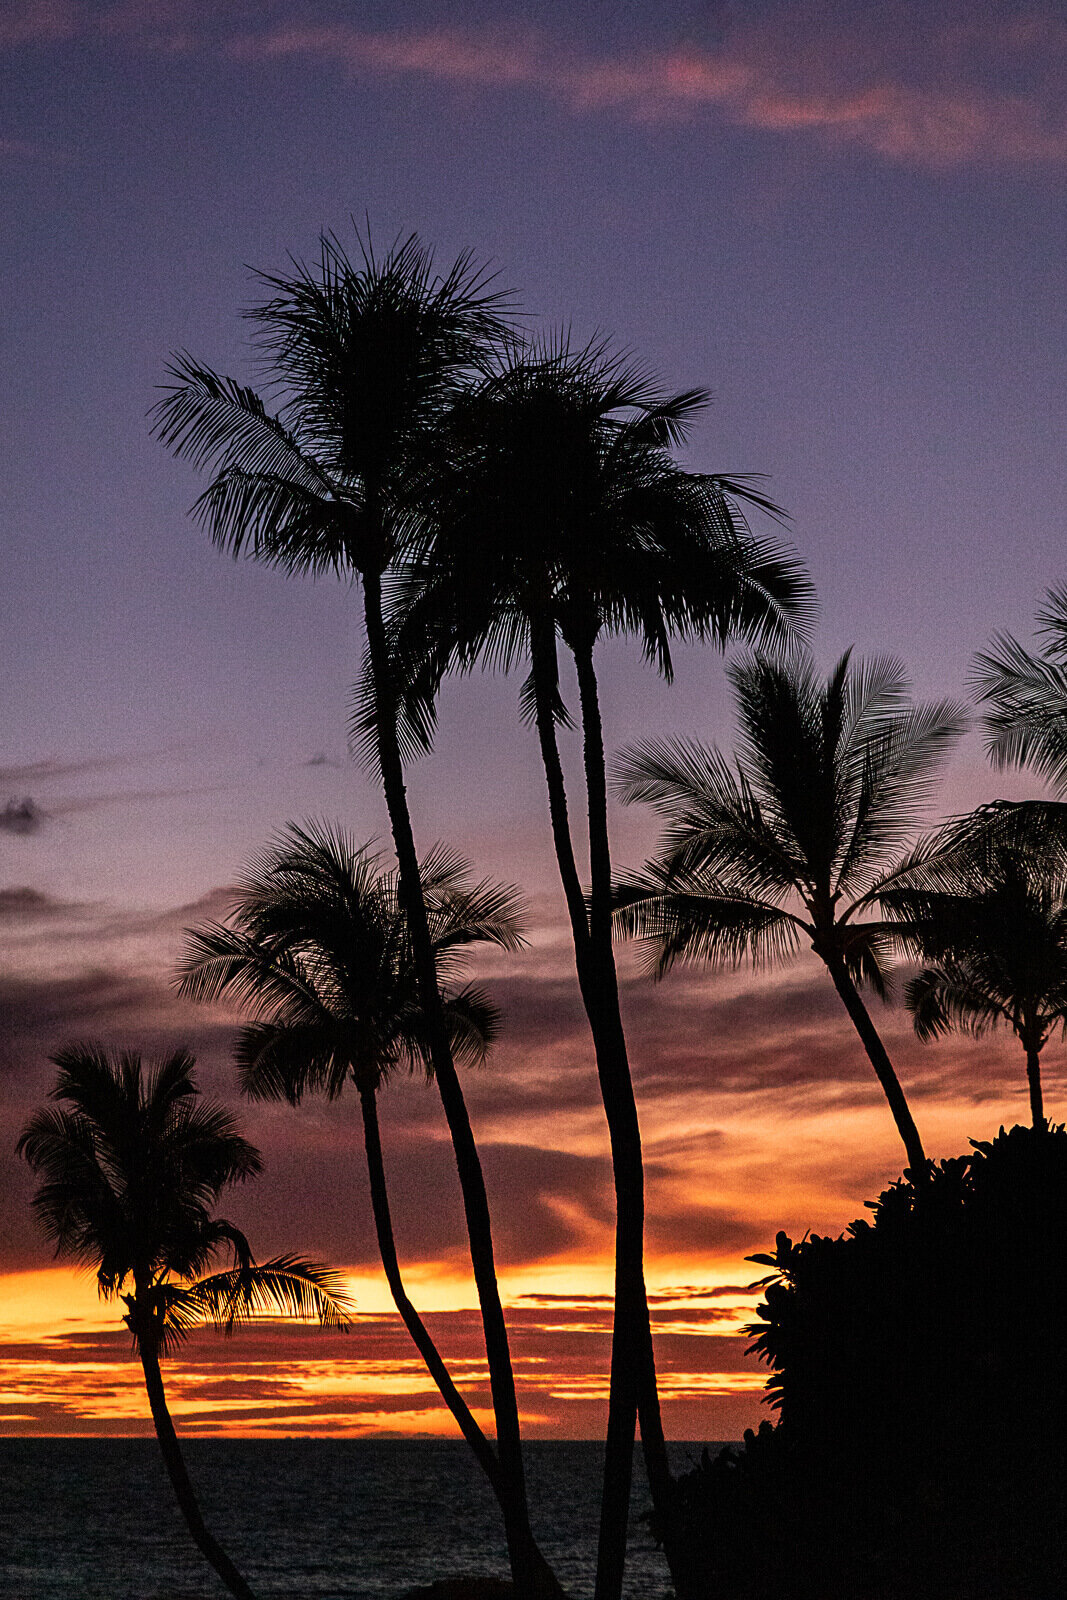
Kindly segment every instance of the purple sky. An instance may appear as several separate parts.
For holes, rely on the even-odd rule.
[[[2,296],[0,804],[29,795],[43,811],[39,827],[0,831],[0,891],[27,888],[51,900],[0,899],[0,1003],[12,1061],[26,1038],[39,1069],[9,1097],[0,1128],[0,1265],[26,1265],[24,1179],[6,1154],[58,1030],[187,1027],[161,997],[184,907],[224,885],[279,824],[308,813],[343,819],[361,838],[386,829],[375,789],[345,761],[345,707],[361,644],[355,600],[335,583],[303,584],[217,556],[185,514],[201,483],[149,439],[145,414],[176,347],[243,378],[251,373],[240,310],[256,297],[246,266],[276,269],[367,216],[378,241],[415,228],[447,259],[467,245],[493,261],[533,315],[615,334],[677,385],[707,384],[716,399],[687,455],[700,468],[768,473],[823,605],[816,646],[823,661],[847,644],[902,653],[922,694],[961,694],[972,653],[1000,626],[1026,634],[1045,586],[1063,579],[1067,20],[1049,3],[514,4],[347,4],[310,0],[0,0],[0,267]],[[516,716],[517,685],[476,679],[446,690],[438,752],[411,775],[420,839],[446,838],[532,894],[548,983],[569,983],[534,743]],[[780,1049],[762,1033],[754,1079],[723,1044],[715,1082],[728,1086],[738,1143],[720,1232],[709,1196],[707,1238],[736,1255],[774,1231],[773,1205],[738,1222],[746,1182],[767,1183],[753,1130],[775,1094],[810,1082],[796,1039],[820,1038],[830,1084],[812,1116],[848,1109],[851,1041],[806,969],[779,1004]],[[671,730],[729,739],[722,669],[713,653],[684,651],[670,691],[622,643],[602,651],[608,742]],[[785,1220],[838,1227],[892,1167],[891,1133],[868,1155],[857,1123],[843,1190],[828,1178],[837,1133],[782,1181]],[[514,1003],[536,1051],[586,1050],[580,1021],[535,981]],[[1027,785],[989,772],[973,734],[952,763],[940,801],[949,810]],[[636,1013],[635,1029],[690,1070],[693,1016],[681,991]],[[542,1210],[576,1250],[583,1235],[565,1209],[583,1149],[562,1139]],[[694,1170],[698,1117],[682,1155],[664,1154],[662,1250],[684,1208],[667,1179]],[[754,988],[735,980],[708,1026],[752,1029]],[[651,835],[647,819],[627,813],[613,820],[619,862],[635,862]],[[965,1051],[930,1086],[970,1106]],[[496,1130],[529,1109],[486,1093]],[[972,1128],[966,1117],[938,1124],[945,1154]],[[406,1091],[412,1155],[428,1108]],[[905,1065],[927,1060],[895,1018]],[[222,1071],[222,1038],[205,1021],[203,1045]],[[650,1075],[657,1127],[674,1112]],[[833,1194],[824,1217],[809,1216],[806,1196]]]

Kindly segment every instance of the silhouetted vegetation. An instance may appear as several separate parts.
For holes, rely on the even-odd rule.
[[[375,1226],[383,1268],[396,1308],[454,1418],[498,1496],[507,1496],[497,1454],[452,1379],[427,1327],[405,1291],[394,1238],[377,1111],[377,1093],[397,1071],[422,1069],[432,1081],[433,1067],[428,1028],[396,873],[385,870],[369,846],[358,847],[342,830],[311,823],[292,826],[256,861],[237,888],[228,919],[189,931],[181,972],[180,989],[197,1000],[231,998],[256,1019],[242,1026],[235,1045],[241,1088],[253,1100],[284,1100],[295,1107],[309,1091],[336,1099],[350,1081],[359,1096]],[[484,992],[472,984],[457,986],[469,947],[480,942],[515,951],[520,945],[518,896],[510,886],[474,881],[463,859],[438,846],[420,865],[423,894],[454,1059],[460,1063],[484,1062],[500,1018]]]
[[[666,677],[672,673],[670,638],[755,639],[786,646],[810,617],[812,590],[795,556],[776,542],[755,540],[743,520],[741,501],[778,513],[750,482],[682,470],[671,455],[709,399],[700,389],[669,395],[646,371],[599,344],[574,349],[563,335],[554,341],[507,346],[489,375],[457,403],[420,486],[425,534],[405,575],[416,595],[398,629],[402,660],[431,659],[430,682],[450,667],[530,665],[522,694],[523,712],[536,727],[546,779],[553,841],[571,928],[578,982],[591,1033],[608,1127],[616,1197],[616,1285],[598,1584],[599,1600],[612,1600],[621,1592],[635,1423],[638,1417],[653,1503],[666,1504],[670,1481],[658,1396],[643,1261],[644,1201],[641,1136],[622,1019],[612,943],[611,873],[604,738],[594,654],[599,639],[616,632],[635,635]],[[560,650],[575,666],[583,747],[590,879],[588,896],[581,882],[557,731],[571,720],[560,694]]]
[[[1051,1600],[1064,1592],[1067,1400],[1057,1295],[1067,1233],[1067,1134],[1045,1122],[1039,1055],[1067,1018],[1067,804],[994,802],[903,852],[918,828],[941,758],[968,718],[954,701],[912,706],[897,658],[840,659],[824,679],[803,649],[815,602],[801,562],[785,544],[752,535],[745,508],[785,518],[752,478],[688,471],[675,456],[709,397],[702,388],[673,393],[606,343],[518,335],[510,301],[468,254],[442,273],[414,234],[378,257],[363,237],[353,258],[328,234],[314,263],[258,278],[267,298],[251,310],[262,392],[181,355],[153,415],[156,437],[210,477],[193,510],[218,548],[304,576],[334,575],[360,591],[366,649],[350,727],[353,748],[382,784],[397,866],[324,826],[291,827],[240,884],[227,920],[192,932],[179,984],[193,998],[237,1000],[246,1014],[235,1048],[244,1092],[262,1100],[357,1091],[380,1256],[398,1313],[497,1496],[520,1600],[559,1600],[560,1587],[531,1532],[515,1382],[482,1167],[457,1066],[483,1059],[498,1019],[488,996],[460,982],[464,952],[477,941],[517,950],[516,896],[440,848],[419,859],[406,788],[406,764],[433,747],[437,694],[447,673],[485,666],[527,669],[519,707],[539,739],[552,836],[608,1128],[616,1201],[614,1317],[595,1600],[621,1597],[636,1422],[640,1427],[656,1522],[681,1600]],[[754,1333],[780,1417],[676,1482],[668,1469],[645,1275],[644,1157],[612,942],[613,926],[648,941],[657,978],[681,959],[716,967],[783,962],[807,944],[823,962],[886,1095],[909,1167],[840,1238],[778,1236]],[[146,1071],[138,1058],[77,1046],[60,1053],[55,1102],[24,1129],[19,1148],[42,1181],[34,1205],[58,1251],[96,1269],[101,1294],[124,1299],[167,1469],[193,1539],[233,1594],[252,1600],[248,1584],[204,1525],[167,1408],[159,1361],[204,1317],[227,1328],[263,1308],[343,1318],[336,1276],[295,1256],[257,1265],[241,1232],[213,1214],[222,1189],[259,1171],[259,1158],[221,1107],[203,1103],[183,1051]],[[488,1365],[496,1437],[476,1421],[405,1289],[391,1221],[377,1109],[378,1090],[402,1066],[436,1084],[455,1154]],[[733,759],[694,739],[644,741],[622,756],[618,793],[656,808],[667,829],[644,870],[613,884],[598,646],[626,633],[669,680],[674,640],[750,647],[729,669],[740,725]],[[905,992],[921,1036],[1010,1025],[1025,1048],[1033,1121],[940,1165],[929,1164],[911,1108],[861,990],[888,999],[892,964],[904,953],[923,964]],[[974,678],[995,765],[1024,765],[1062,789],[1067,780],[1067,590],[1050,590],[1038,652],[1003,634],[977,662]],[[585,805],[576,808],[561,741],[573,724],[563,695],[573,667]],[[10,801],[0,828],[32,832],[40,815]],[[469,1579],[453,1591],[488,1595],[497,1581]],[[229,1270],[205,1271],[228,1248]]]
[[[892,856],[912,831],[946,748],[965,727],[965,710],[950,702],[909,707],[902,663],[889,657],[854,663],[846,652],[823,684],[808,660],[780,661],[759,653],[730,666],[739,722],[738,752],[732,766],[718,750],[691,740],[647,741],[622,754],[617,786],[624,801],[650,803],[667,823],[658,856],[616,888],[617,920],[624,930],[649,942],[659,978],[680,958],[728,968],[750,958],[757,965],[786,961],[807,941],[824,964],[868,1055],[892,1112],[912,1172],[920,1174],[927,1158],[900,1081],[859,991],[864,984],[885,998],[887,969],[898,932],[869,916],[892,871]]]
[[[1067,1232],[1067,1135],[1062,1128],[1015,1128],[933,1168],[927,1184],[895,1183],[840,1238],[778,1236],[774,1253],[752,1258],[771,1267],[753,1346],[773,1370],[768,1387],[781,1419],[746,1434],[744,1446],[703,1462],[679,1482],[677,1513],[688,1555],[687,1592],[711,1600],[899,1600],[915,1595],[960,1600],[1054,1600],[1067,1584],[1063,1531],[1067,1500],[1067,1388],[1059,1297]]]
[[[99,1292],[104,1299],[121,1298],[141,1366],[161,1454],[189,1534],[228,1590],[240,1600],[255,1600],[250,1586],[204,1522],[166,1401],[160,1363],[202,1322],[211,1321],[228,1332],[263,1311],[317,1318],[325,1326],[344,1327],[349,1308],[339,1273],[293,1254],[256,1264],[246,1237],[233,1224],[212,1214],[223,1189],[259,1174],[260,1153],[241,1136],[231,1115],[217,1103],[201,1100],[190,1054],[179,1050],[147,1070],[137,1053],[114,1054],[93,1045],[74,1045],[53,1057],[60,1071],[50,1097],[55,1104],[37,1111],[21,1133],[17,1149],[41,1181],[32,1203],[39,1222],[58,1255],[95,1268]],[[204,1270],[224,1250],[232,1251],[234,1266],[218,1273]]]
[[[977,656],[972,680],[979,700],[988,707],[984,718],[989,756],[996,767],[1027,766],[1062,792],[1067,785],[1067,587],[1048,589],[1045,608],[1037,616],[1038,631],[1045,645],[1042,651],[1029,650],[1010,634],[996,635],[989,649]]]
[[[1036,1127],[1045,1122],[1040,1057],[1052,1034],[1067,1030],[1067,872],[1057,849],[1012,848],[988,830],[973,832],[961,842],[952,829],[946,849],[929,854],[922,850],[905,886],[898,884],[880,896],[882,907],[906,927],[909,948],[924,961],[922,970],[907,981],[904,997],[919,1037],[928,1040],[956,1029],[980,1037],[998,1026],[1013,1030],[1024,1052],[1032,1123]]]
[[[381,780],[397,857],[399,894],[406,914],[434,1076],[454,1149],[482,1321],[495,1417],[504,1520],[514,1579],[524,1596],[553,1595],[559,1588],[537,1549],[530,1526],[513,1366],[497,1278],[490,1212],[482,1168],[453,1054],[436,969],[404,776],[404,759],[429,746],[433,711],[414,702],[411,716],[386,629],[386,581],[422,527],[416,488],[443,448],[445,420],[507,332],[508,300],[466,253],[442,275],[416,235],[397,242],[380,260],[362,238],[354,261],[333,235],[321,237],[319,260],[284,277],[259,274],[271,297],[252,311],[259,353],[270,371],[272,409],[257,392],[182,356],[171,367],[174,384],[155,410],[157,436],[175,452],[215,475],[195,507],[217,546],[299,574],[337,573],[361,585],[366,642],[365,690],[357,718],[365,751]]]

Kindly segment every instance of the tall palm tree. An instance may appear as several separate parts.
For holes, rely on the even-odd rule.
[[[257,1265],[242,1232],[212,1212],[223,1189],[260,1172],[260,1156],[221,1106],[200,1100],[191,1055],[181,1049],[148,1069],[136,1053],[113,1054],[93,1045],[74,1045],[52,1057],[60,1073],[50,1096],[57,1105],[37,1111],[22,1131],[16,1148],[42,1180],[32,1203],[44,1231],[59,1254],[95,1268],[100,1294],[106,1299],[121,1297],[142,1368],[157,1438],[179,1506],[193,1540],[233,1596],[253,1600],[251,1588],[204,1523],[167,1405],[159,1360],[177,1349],[195,1325],[209,1319],[227,1330],[263,1311],[317,1317],[324,1326],[345,1327],[348,1305],[337,1273],[291,1254]],[[233,1251],[234,1267],[205,1275],[205,1268],[225,1249]]]
[[[553,838],[572,931],[578,979],[593,1038],[608,1125],[616,1193],[616,1300],[597,1590],[599,1600],[612,1600],[621,1590],[636,1409],[639,1414],[653,1497],[666,1525],[670,1482],[658,1403],[643,1263],[644,1205],[640,1131],[621,1018],[611,932],[611,870],[603,735],[594,653],[603,634],[634,631],[665,676],[671,675],[670,636],[782,635],[809,595],[794,560],[782,548],[752,539],[739,518],[738,497],[770,506],[749,484],[681,471],[668,452],[707,400],[700,390],[666,396],[649,376],[599,345],[574,350],[561,339],[532,347],[513,344],[490,375],[454,407],[449,426],[450,448],[434,461],[423,482],[424,538],[406,575],[411,588],[398,630],[400,659],[416,661],[427,637],[437,642],[437,670],[530,662],[521,708],[537,729],[546,776]],[[590,893],[586,901],[573,842],[556,730],[569,720],[560,695],[558,654],[561,641],[577,670],[587,796]]]
[[[401,717],[401,688],[383,620],[383,581],[413,533],[411,482],[439,447],[441,423],[505,326],[506,300],[467,254],[439,275],[428,252],[414,234],[379,258],[361,240],[359,261],[351,260],[335,237],[324,237],[314,266],[296,264],[289,276],[259,275],[271,297],[250,312],[270,388],[280,401],[273,412],[257,392],[183,356],[171,368],[175,383],[155,408],[155,434],[176,453],[215,474],[193,509],[220,548],[280,566],[291,573],[335,573],[361,584],[367,648],[370,718],[369,742],[382,782],[399,869],[399,891],[408,921],[434,1073],[455,1153],[486,1346],[506,1507],[505,1524],[513,1575],[522,1593],[541,1593],[547,1581],[530,1529],[513,1368],[496,1273],[488,1199],[438,986],[404,777],[404,759],[423,747],[429,732],[420,716]]]
[[[1048,589],[1045,609],[1038,614],[1038,629],[1044,640],[1043,651],[1030,651],[1010,634],[997,634],[990,649],[977,657],[972,680],[979,699],[989,707],[984,718],[989,753],[996,767],[1027,766],[1052,783],[1058,792],[1067,791],[1067,587]]]
[[[623,882],[618,892],[620,924],[630,933],[652,941],[660,977],[680,958],[734,966],[747,957],[761,965],[789,959],[806,940],[823,962],[865,1048],[891,1109],[913,1174],[922,1174],[926,1159],[919,1133],[894,1068],[859,992],[862,983],[885,995],[886,957],[900,932],[885,921],[862,921],[892,878],[887,866],[914,827],[943,751],[965,726],[965,711],[949,701],[909,708],[902,664],[889,656],[854,665],[846,652],[823,683],[807,658],[785,662],[754,653],[729,668],[737,704],[739,739],[733,767],[716,749],[691,741],[650,741],[633,747],[619,760],[618,787],[623,800],[649,802],[668,822],[659,853],[643,873]]]
[[[359,1096],[374,1219],[382,1264],[395,1304],[434,1381],[498,1496],[505,1496],[498,1457],[465,1403],[403,1285],[392,1227],[377,1108],[378,1091],[398,1069],[434,1071],[412,948],[395,872],[386,872],[369,846],[358,846],[340,830],[307,823],[290,826],[240,881],[228,920],[191,930],[180,970],[180,990],[196,1000],[234,999],[255,1018],[240,1033],[235,1047],[243,1090],[249,1097],[299,1103],[306,1092],[321,1091],[334,1100],[350,1081]],[[497,1028],[498,1015],[483,993],[471,985],[457,987],[467,949],[478,941],[513,950],[520,945],[516,891],[487,881],[474,884],[463,860],[438,846],[420,865],[438,978],[450,985],[442,996],[456,1061],[483,1061]]]
[[[908,945],[925,962],[921,971],[909,981],[904,995],[920,1038],[929,1039],[959,1029],[978,1037],[1003,1024],[1013,1029],[1024,1051],[1033,1127],[1045,1126],[1040,1064],[1041,1053],[1054,1031],[1067,1032],[1067,871],[1058,850],[1039,854],[1004,845],[996,831],[970,834],[961,845],[955,836],[947,840],[948,849],[929,848],[908,879],[881,895],[882,908],[905,925]]]

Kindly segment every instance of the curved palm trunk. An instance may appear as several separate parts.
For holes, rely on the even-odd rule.
[[[206,1528],[184,1461],[167,1405],[157,1351],[148,1337],[144,1337],[134,1328],[135,1338],[160,1450],[182,1514],[194,1542],[231,1594],[242,1600],[255,1600],[254,1593],[228,1556]]]
[[[591,1030],[608,1124],[616,1192],[616,1274],[608,1416],[596,1583],[596,1600],[618,1600],[624,1572],[635,1422],[642,1401],[642,1436],[648,1453],[648,1436],[655,1440],[659,1403],[649,1404],[649,1374],[654,1398],[655,1380],[642,1266],[643,1194],[639,1127],[629,1079],[610,941],[610,859],[608,863],[608,962],[595,944],[574,855],[565,785],[551,709],[557,673],[553,626],[531,618],[531,654],[537,731],[546,775],[553,840],[571,923],[579,985]],[[657,1510],[663,1510],[661,1476],[655,1473]],[[658,1441],[665,1464],[661,1427]],[[591,817],[597,801],[590,796]],[[603,854],[597,867],[602,877]],[[620,1083],[620,1061],[625,1082]]]
[[[840,957],[822,955],[839,995],[858,1033],[885,1094],[907,1154],[908,1165],[915,1181],[920,1180],[926,1171],[927,1161],[920,1136],[896,1073],[857,989]]]
[[[1047,1127],[1043,1106],[1043,1098],[1040,1069],[1040,1051],[1029,1044],[1026,1048],[1027,1076],[1032,1124],[1035,1129]]]
[[[398,863],[399,891],[410,933],[422,1007],[427,1021],[430,1057],[454,1149],[484,1334],[495,1418],[506,1536],[514,1581],[521,1596],[559,1595],[559,1586],[534,1541],[529,1519],[513,1369],[496,1274],[489,1207],[482,1170],[459,1078],[453,1060],[424,903],[396,728],[396,705],[383,617],[380,575],[372,572],[363,574],[365,624],[376,699],[376,740],[384,791]]]
[[[622,1020],[612,938],[612,894],[605,751],[592,644],[574,652],[581,708],[589,829],[591,886],[589,920],[590,943],[595,966],[605,1052],[599,1078],[610,1131],[617,1204],[617,1292],[622,1299],[636,1362],[637,1403],[644,1457],[652,1501],[665,1535],[665,1551],[671,1563],[670,1515],[672,1482],[666,1451],[656,1377],[655,1359],[643,1264],[644,1192],[640,1127]]]
[[[404,1290],[394,1240],[382,1154],[375,1091],[360,1089],[360,1100],[374,1220],[383,1269],[398,1312],[456,1422],[483,1469],[499,1500],[505,1493],[496,1454],[456,1387],[428,1331]]]

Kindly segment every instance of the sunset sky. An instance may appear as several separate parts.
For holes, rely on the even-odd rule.
[[[299,582],[218,556],[185,513],[203,482],[150,441],[145,414],[176,348],[245,379],[253,375],[240,311],[257,297],[248,266],[276,270],[365,218],[379,242],[416,228],[446,262],[469,245],[537,320],[615,335],[675,386],[708,385],[716,398],[685,455],[699,469],[766,472],[820,596],[815,652],[826,665],[845,645],[903,655],[919,695],[963,695],[970,659],[998,627],[1028,635],[1045,586],[1063,580],[1067,25],[1061,5],[840,0],[716,3],[267,0],[0,0],[0,183],[3,187],[0,803],[32,801],[31,823],[0,826],[0,1433],[144,1433],[152,1426],[115,1308],[99,1304],[92,1279],[55,1266],[31,1226],[31,1176],[12,1154],[19,1128],[50,1086],[49,1052],[73,1038],[198,1051],[204,1086],[234,1103],[231,1015],[179,1002],[169,983],[185,926],[225,910],[227,884],[287,820],[339,820],[360,839],[388,837],[383,803],[344,747],[348,699],[362,647],[357,596],[334,582]],[[648,1268],[669,1437],[730,1438],[761,1417],[761,1371],[745,1354],[755,1252],[779,1230],[837,1232],[901,1167],[891,1116],[827,978],[810,957],[777,974],[681,972],[653,988],[623,951],[624,1003],[645,1139],[649,1197]],[[445,688],[437,752],[410,773],[419,842],[446,840],[526,893],[528,950],[480,963],[506,1023],[490,1065],[466,1080],[493,1208],[523,1411],[531,1437],[596,1435],[605,1415],[613,1206],[604,1124],[552,859],[536,743],[517,715],[518,682],[478,677]],[[452,1432],[378,1274],[355,1100],[240,1111],[265,1160],[264,1178],[225,1203],[261,1257],[290,1248],[346,1267],[359,1308],[349,1336],[265,1326],[229,1342],[204,1331],[171,1366],[169,1386],[183,1432]],[[400,1248],[409,1281],[483,1421],[489,1401],[452,1156],[436,1092],[416,1080],[389,1087],[380,1107]],[[876,1010],[930,1154],[948,1155],[1026,1115],[1025,1080],[1014,1040],[919,1045],[900,1007]],[[670,731],[730,742],[723,662],[713,651],[683,650],[668,689],[625,640],[600,649],[608,744]],[[1038,792],[1029,778],[990,772],[974,731],[947,765],[938,811]],[[649,816],[621,810],[611,819],[617,864],[637,865],[655,837]],[[1046,1104],[1062,1120],[1067,1078],[1060,1041],[1047,1049]]]

